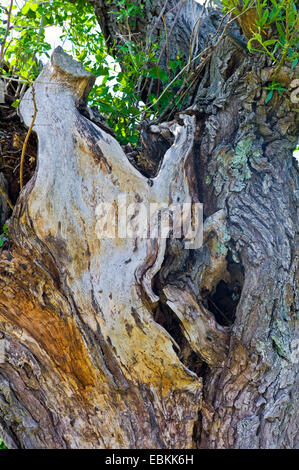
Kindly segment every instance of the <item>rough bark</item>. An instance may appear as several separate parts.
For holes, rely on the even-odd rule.
[[[198,54],[205,46],[209,35],[213,35],[217,29],[219,17],[219,10],[212,8],[202,14],[202,5],[192,0],[184,1],[167,0],[163,1],[154,0],[150,2],[138,2],[134,0],[131,2],[142,7],[142,15],[139,14],[134,17],[129,17],[128,23],[125,19],[119,20],[118,15],[123,7],[115,1],[108,3],[102,0],[89,0],[94,6],[99,23],[108,45],[112,45],[116,43],[121,44],[125,41],[127,41],[129,36],[140,43],[144,44],[144,49],[149,48],[151,43],[160,44],[159,56],[162,50],[160,66],[166,66],[166,42],[167,35],[169,41],[168,48],[170,55],[169,59],[175,59],[178,52],[187,57],[191,54],[191,58]],[[162,22],[162,15],[164,19]]]
[[[39,139],[38,166],[34,177],[22,191],[9,224],[11,247],[2,252],[0,260],[0,329],[5,339],[6,361],[0,365],[0,424],[5,441],[11,447],[166,448],[298,448],[296,421],[298,417],[298,357],[293,348],[298,332],[298,295],[296,289],[296,270],[298,262],[298,234],[296,225],[298,206],[298,170],[292,155],[296,134],[295,119],[296,103],[290,99],[291,83],[297,71],[282,68],[280,77],[288,91],[284,96],[275,95],[267,105],[264,87],[273,71],[264,57],[254,58],[226,37],[215,51],[199,84],[193,108],[165,125],[174,140],[164,157],[156,177],[147,178],[131,165],[115,139],[78,112],[93,82],[93,78],[58,49],[34,86],[38,111],[35,129]],[[195,250],[186,250],[184,240],[114,238],[98,240],[96,208],[99,202],[114,202],[120,194],[126,195],[128,202],[202,201],[204,210],[204,246]],[[32,115],[32,94],[28,91],[19,109],[28,127]]]
[[[156,52],[157,62],[145,65],[149,68],[155,65],[163,69],[169,75],[169,61],[177,62],[177,57],[181,56],[183,65],[188,65],[189,76],[185,81],[184,85],[188,93],[188,102],[185,107],[191,105],[199,83],[197,65],[208,58],[226,24],[225,35],[229,37],[242,48],[246,48],[246,43],[241,35],[237,24],[233,23],[226,25],[228,18],[222,19],[221,7],[202,5],[193,0],[166,0],[162,2],[158,0],[141,2],[134,0],[130,3],[137,5],[142,8],[142,12],[128,17],[119,14],[124,10],[124,5],[120,5],[117,1],[106,2],[102,0],[88,0],[94,7],[97,18],[107,43],[112,48],[111,53],[116,56],[125,72],[126,64],[118,47],[130,42],[137,44],[137,51],[142,50],[146,56],[154,43],[159,46]],[[155,93],[158,97],[165,85],[159,80],[152,79],[139,82],[138,88],[141,92],[140,97],[146,104],[148,100],[148,94]],[[168,118],[172,119],[173,115]]]

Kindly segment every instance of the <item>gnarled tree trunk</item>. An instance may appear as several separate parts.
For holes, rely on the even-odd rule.
[[[38,137],[38,164],[36,173],[21,193],[9,223],[11,245],[0,254],[0,329],[6,354],[0,369],[0,428],[6,444],[11,447],[38,448],[292,448],[297,446],[298,392],[296,385],[298,362],[296,335],[298,300],[296,296],[298,173],[292,154],[295,141],[295,104],[289,94],[275,96],[266,104],[265,85],[272,71],[264,58],[250,58],[243,48],[225,36],[215,50],[197,86],[192,108],[178,115],[174,121],[148,130],[149,140],[166,129],[169,136],[168,148],[156,176],[148,178],[132,166],[117,141],[79,112],[95,79],[60,49],[55,50],[49,63],[34,85],[34,95],[29,89],[19,107],[26,126],[31,124],[35,101],[37,112],[34,129]],[[142,204],[204,203],[203,246],[189,250],[184,239],[139,237],[97,236],[103,227],[98,208],[101,203],[112,203],[110,219],[112,226],[120,210],[119,200],[130,206],[130,226],[132,230],[142,220]],[[289,90],[296,71],[283,69],[281,73]],[[103,2],[97,1],[97,12],[105,16],[106,26],[112,29]],[[155,228],[158,223],[157,212],[153,212],[151,220]]]

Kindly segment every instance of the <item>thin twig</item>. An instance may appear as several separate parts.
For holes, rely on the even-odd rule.
[[[165,15],[162,15],[162,19],[165,31],[166,39],[166,57],[167,67],[169,79],[171,79],[171,76],[169,62],[169,42],[167,26],[164,16]]]
[[[7,19],[7,23],[1,48],[0,57],[0,70],[2,70],[2,66],[4,58],[4,56],[5,44],[9,33],[10,27],[12,10],[13,6],[13,1],[15,0],[11,0],[9,9],[7,14],[8,18]]]
[[[162,16],[163,15],[166,8],[169,0],[165,0],[164,6],[163,6],[161,11],[158,17],[150,31],[150,33],[149,37],[147,41],[146,48],[146,53],[151,42],[151,40],[152,34],[160,20]]]
[[[35,97],[35,91],[34,86],[31,82],[32,96],[34,108],[34,111],[31,123],[25,138],[22,150],[20,162],[20,190],[22,190],[23,186],[23,172],[24,160],[26,149],[35,121],[37,113],[37,109]]]
[[[3,197],[10,208],[12,211],[14,208],[14,207],[10,200],[6,194],[2,189],[0,186],[0,195]]]
[[[180,71],[168,85],[167,85],[158,98],[155,103],[152,104],[145,109],[135,115],[134,116],[134,117],[146,112],[150,109],[157,104],[157,103],[162,97],[170,87],[178,78],[189,66],[189,60],[188,62]],[[221,35],[215,45],[211,45],[209,46],[198,54],[192,59],[191,63],[198,59],[198,58],[202,56],[208,51],[211,49],[213,50],[216,48],[223,37],[230,23],[229,21],[225,26],[225,27]]]
[[[174,101],[179,97],[180,97],[178,101],[175,104],[174,112],[185,96],[186,94],[194,84],[198,77],[198,76],[206,64],[208,59],[204,60],[206,61],[200,63],[199,66],[190,78],[191,84],[190,82],[188,86],[184,91],[185,85],[186,87],[185,81],[183,84],[176,94],[173,100]],[[171,106],[171,102],[159,117],[159,121],[161,121],[167,114]]]
[[[191,60],[191,63],[203,56],[205,56],[205,60],[204,64],[206,64],[212,53],[218,46],[221,41],[225,35],[228,28],[232,22],[233,22],[249,10],[249,8],[246,9],[237,16],[232,16],[233,9],[228,12],[222,20],[216,32],[212,38],[212,41],[216,37],[218,33],[225,18],[229,15],[229,18],[223,29],[223,30],[215,44],[211,44],[198,54]],[[156,101],[150,105],[145,109],[134,115],[134,118],[139,115],[147,113],[151,109],[153,108],[166,92],[178,78],[190,65],[189,60],[188,62],[165,88],[160,95]],[[182,91],[185,85],[185,82],[180,90]],[[194,74],[198,73],[198,69],[194,72]],[[202,67],[202,63],[198,65]],[[209,52],[209,55],[205,55]],[[193,77],[191,74],[191,80]],[[165,112],[162,113],[165,114]]]
[[[181,7],[186,1],[187,0],[181,0],[181,2],[174,6],[174,7],[167,11],[167,13],[169,13],[176,9],[177,8]]]
[[[191,61],[194,50],[195,42],[197,39],[197,38],[199,27],[201,24],[202,19],[205,11],[208,0],[205,0],[203,5],[202,6],[202,11],[199,17],[196,21],[192,29],[192,30],[190,38],[190,47],[189,62],[191,66]],[[196,31],[195,29],[196,27]]]
[[[175,25],[180,12],[182,6],[184,2],[182,2],[176,7],[180,7],[176,14],[169,32],[167,40],[168,39],[169,39],[171,35]],[[157,62],[157,66],[159,66],[160,63],[165,49],[166,47],[166,41],[165,41],[161,49],[161,51]],[[154,81],[152,77],[150,84],[148,92],[148,96],[150,95],[153,85]]]
[[[217,310],[221,315],[227,322],[229,324],[232,322],[229,319],[221,310],[212,300],[210,296],[208,296],[208,299],[211,303]]]
[[[40,30],[40,26],[16,26],[14,29],[17,31],[22,31],[30,29],[36,30]],[[53,27],[53,26],[51,23],[50,25],[46,25],[42,26],[42,29],[49,28],[49,27]]]

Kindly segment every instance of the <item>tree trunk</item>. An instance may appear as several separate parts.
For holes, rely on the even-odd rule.
[[[10,245],[0,254],[0,341],[5,347],[5,359],[0,366],[0,433],[9,447],[34,448],[293,448],[298,446],[296,421],[298,414],[298,298],[296,291],[296,272],[298,256],[298,234],[295,229],[298,206],[298,169],[292,155],[296,139],[295,117],[296,105],[290,95],[295,70],[282,69],[280,75],[288,92],[265,103],[267,92],[263,88],[272,71],[265,58],[252,56],[226,36],[214,51],[197,86],[192,108],[178,115],[175,120],[148,129],[148,139],[154,141],[157,132],[169,132],[169,145],[155,177],[149,178],[133,167],[116,140],[80,112],[95,79],[58,48],[34,85],[21,101],[20,112],[27,127],[31,124],[35,101],[37,112],[34,129],[38,137],[38,165],[34,176],[21,192],[9,224]],[[155,232],[159,221],[160,205],[191,204],[193,220],[197,202],[203,203],[203,244],[190,250],[190,234],[175,238],[176,219],[163,237],[146,238],[140,235],[146,215],[142,208],[157,204],[148,219]],[[114,230],[122,204],[130,216],[126,235]],[[105,14],[108,26],[107,12],[99,0],[97,13]]]

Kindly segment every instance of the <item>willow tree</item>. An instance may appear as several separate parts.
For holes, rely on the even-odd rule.
[[[141,126],[140,146],[123,148],[85,102],[94,84],[94,77],[59,48],[20,102],[19,113],[27,127],[32,127],[38,138],[38,164],[33,177],[21,191],[8,224],[9,240],[0,255],[0,331],[6,359],[0,364],[0,431],[9,448],[293,448],[297,446],[298,392],[296,377],[298,370],[296,271],[298,256],[296,217],[298,206],[298,169],[292,155],[296,142],[296,64],[284,46],[292,43],[296,27],[292,1],[279,2],[271,11],[248,3],[237,11],[228,1],[225,16],[216,8],[204,8],[194,1],[108,2],[92,0],[105,39],[126,74],[124,46],[140,47],[144,53],[155,43],[155,74],[138,78],[135,90],[148,108]],[[100,236],[99,204],[111,203],[110,229],[120,212],[119,201],[142,204],[203,203],[203,245],[191,250],[185,237],[174,237],[174,226],[164,237]],[[175,80],[163,81],[178,56],[184,60]],[[151,110],[169,96],[161,111],[150,121]],[[287,24],[284,41],[280,38],[282,18]],[[138,211],[130,214],[130,222],[140,219]]]

